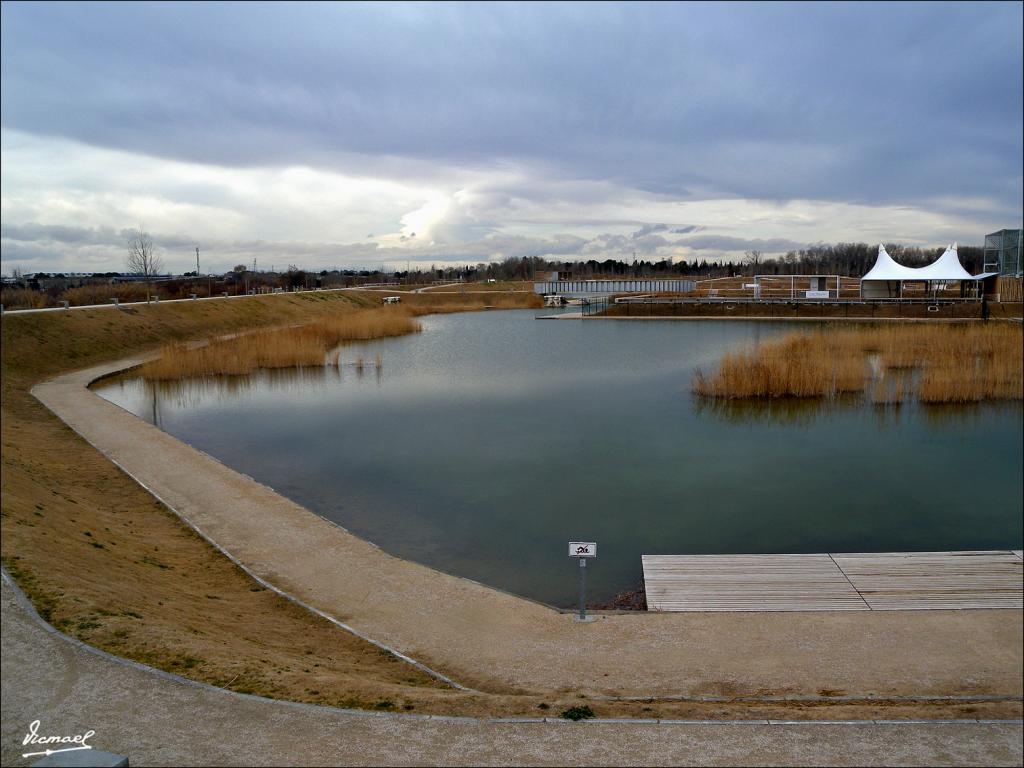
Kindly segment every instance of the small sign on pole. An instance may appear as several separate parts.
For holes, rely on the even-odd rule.
[[[577,558],[579,565],[579,611],[578,620],[582,622],[588,621],[586,614],[585,603],[586,571],[586,561],[590,558],[596,558],[597,554],[597,542],[569,542],[569,556]]]
[[[593,558],[597,556],[597,546],[596,542],[569,542],[569,557]]]

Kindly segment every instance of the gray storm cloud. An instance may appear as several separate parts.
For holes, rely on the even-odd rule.
[[[538,248],[667,255],[677,246],[697,250],[762,250],[831,238],[830,223],[793,215],[788,231],[756,231],[764,212],[731,227],[669,206],[712,201],[758,201],[768,206],[804,201],[916,211],[931,218],[876,217],[903,227],[887,235],[922,240],[1019,224],[1024,193],[1022,6],[1016,3],[848,4],[549,3],[315,4],[267,3],[5,3],[1,7],[4,162],[16,171],[4,177],[4,226],[83,227],[90,232],[136,226],[135,216],[154,211],[153,230],[180,233],[182,247],[198,238],[236,243],[249,220],[263,243],[342,243],[344,252],[382,259],[388,242],[351,244],[373,231],[417,248],[398,258],[491,258],[513,249],[517,235]],[[285,191],[218,180],[229,172],[296,168],[433,190],[429,196],[390,191],[389,207],[370,198],[357,218],[349,199],[332,219],[358,219],[358,236],[331,225],[330,194],[312,185]],[[48,168],[30,169],[20,136],[39,142],[34,159],[46,155],[45,142],[63,141],[122,153],[126,159],[106,177],[75,174],[49,186]],[[29,240],[4,234],[4,261],[35,242],[67,250],[105,245],[42,229]],[[151,179],[143,166],[158,159],[211,169],[210,179],[186,170]]]
[[[224,164],[327,163],[349,170],[369,169],[383,156],[483,166],[509,158],[556,168],[561,176],[616,179],[635,187],[690,195],[695,188],[748,197],[838,199],[904,199],[933,193],[953,180],[966,193],[1021,194],[1021,8],[1020,4],[796,5],[605,4],[311,5],[273,4],[106,4],[75,5],[4,3],[3,125],[20,130],[53,134],[149,154]]]
[[[787,239],[779,238],[764,239],[760,238],[743,238],[715,235],[708,235],[683,238],[677,241],[694,250],[708,250],[718,252],[731,252],[753,250],[769,253],[778,253],[803,248],[807,244]]]

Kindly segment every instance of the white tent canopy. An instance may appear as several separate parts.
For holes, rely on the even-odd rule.
[[[898,264],[886,251],[884,245],[880,244],[875,265],[860,280],[865,281],[896,281],[920,279],[917,275],[917,270]]]
[[[902,282],[975,282],[991,275],[985,274],[973,276],[965,270],[959,259],[956,242],[948,247],[936,261],[923,267],[913,268],[898,264],[886,251],[884,245],[880,245],[875,265],[861,279],[861,295],[871,294],[875,297],[890,296],[902,294]]]
[[[917,279],[951,281],[972,280],[976,279],[966,271],[959,260],[956,243],[946,249],[942,255],[932,264],[913,270],[917,275]]]

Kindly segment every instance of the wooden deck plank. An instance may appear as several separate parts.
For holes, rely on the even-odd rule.
[[[773,611],[1022,608],[1024,604],[1024,562],[1019,551],[964,551],[956,552],[911,552],[761,555],[648,555],[642,557],[648,608],[654,611]]]
[[[797,611],[820,610],[868,610],[867,606],[827,554],[803,555],[706,555],[684,556],[644,555],[643,560],[648,609],[658,611]]]
[[[926,552],[834,555],[833,558],[873,610],[896,610],[982,608],[1024,608],[1024,562],[1011,551],[974,552]]]

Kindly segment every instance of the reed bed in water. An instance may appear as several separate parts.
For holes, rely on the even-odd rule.
[[[329,350],[345,342],[364,341],[419,332],[420,326],[406,309],[388,307],[329,317],[301,326],[262,330],[232,338],[215,340],[204,346],[194,347],[178,343],[169,345],[163,349],[161,357],[142,366],[139,374],[146,380],[173,380],[193,377],[219,375],[245,375],[257,369],[293,368],[338,364],[338,355],[327,360]]]
[[[1024,399],[1024,335],[1020,326],[990,324],[980,325],[916,325],[876,326],[794,333],[780,339],[725,355],[714,372],[707,375],[700,371],[695,374],[692,390],[698,395],[716,398],[830,398],[845,394],[864,393],[878,404],[897,404],[916,400],[926,403],[963,403],[990,400]]]

